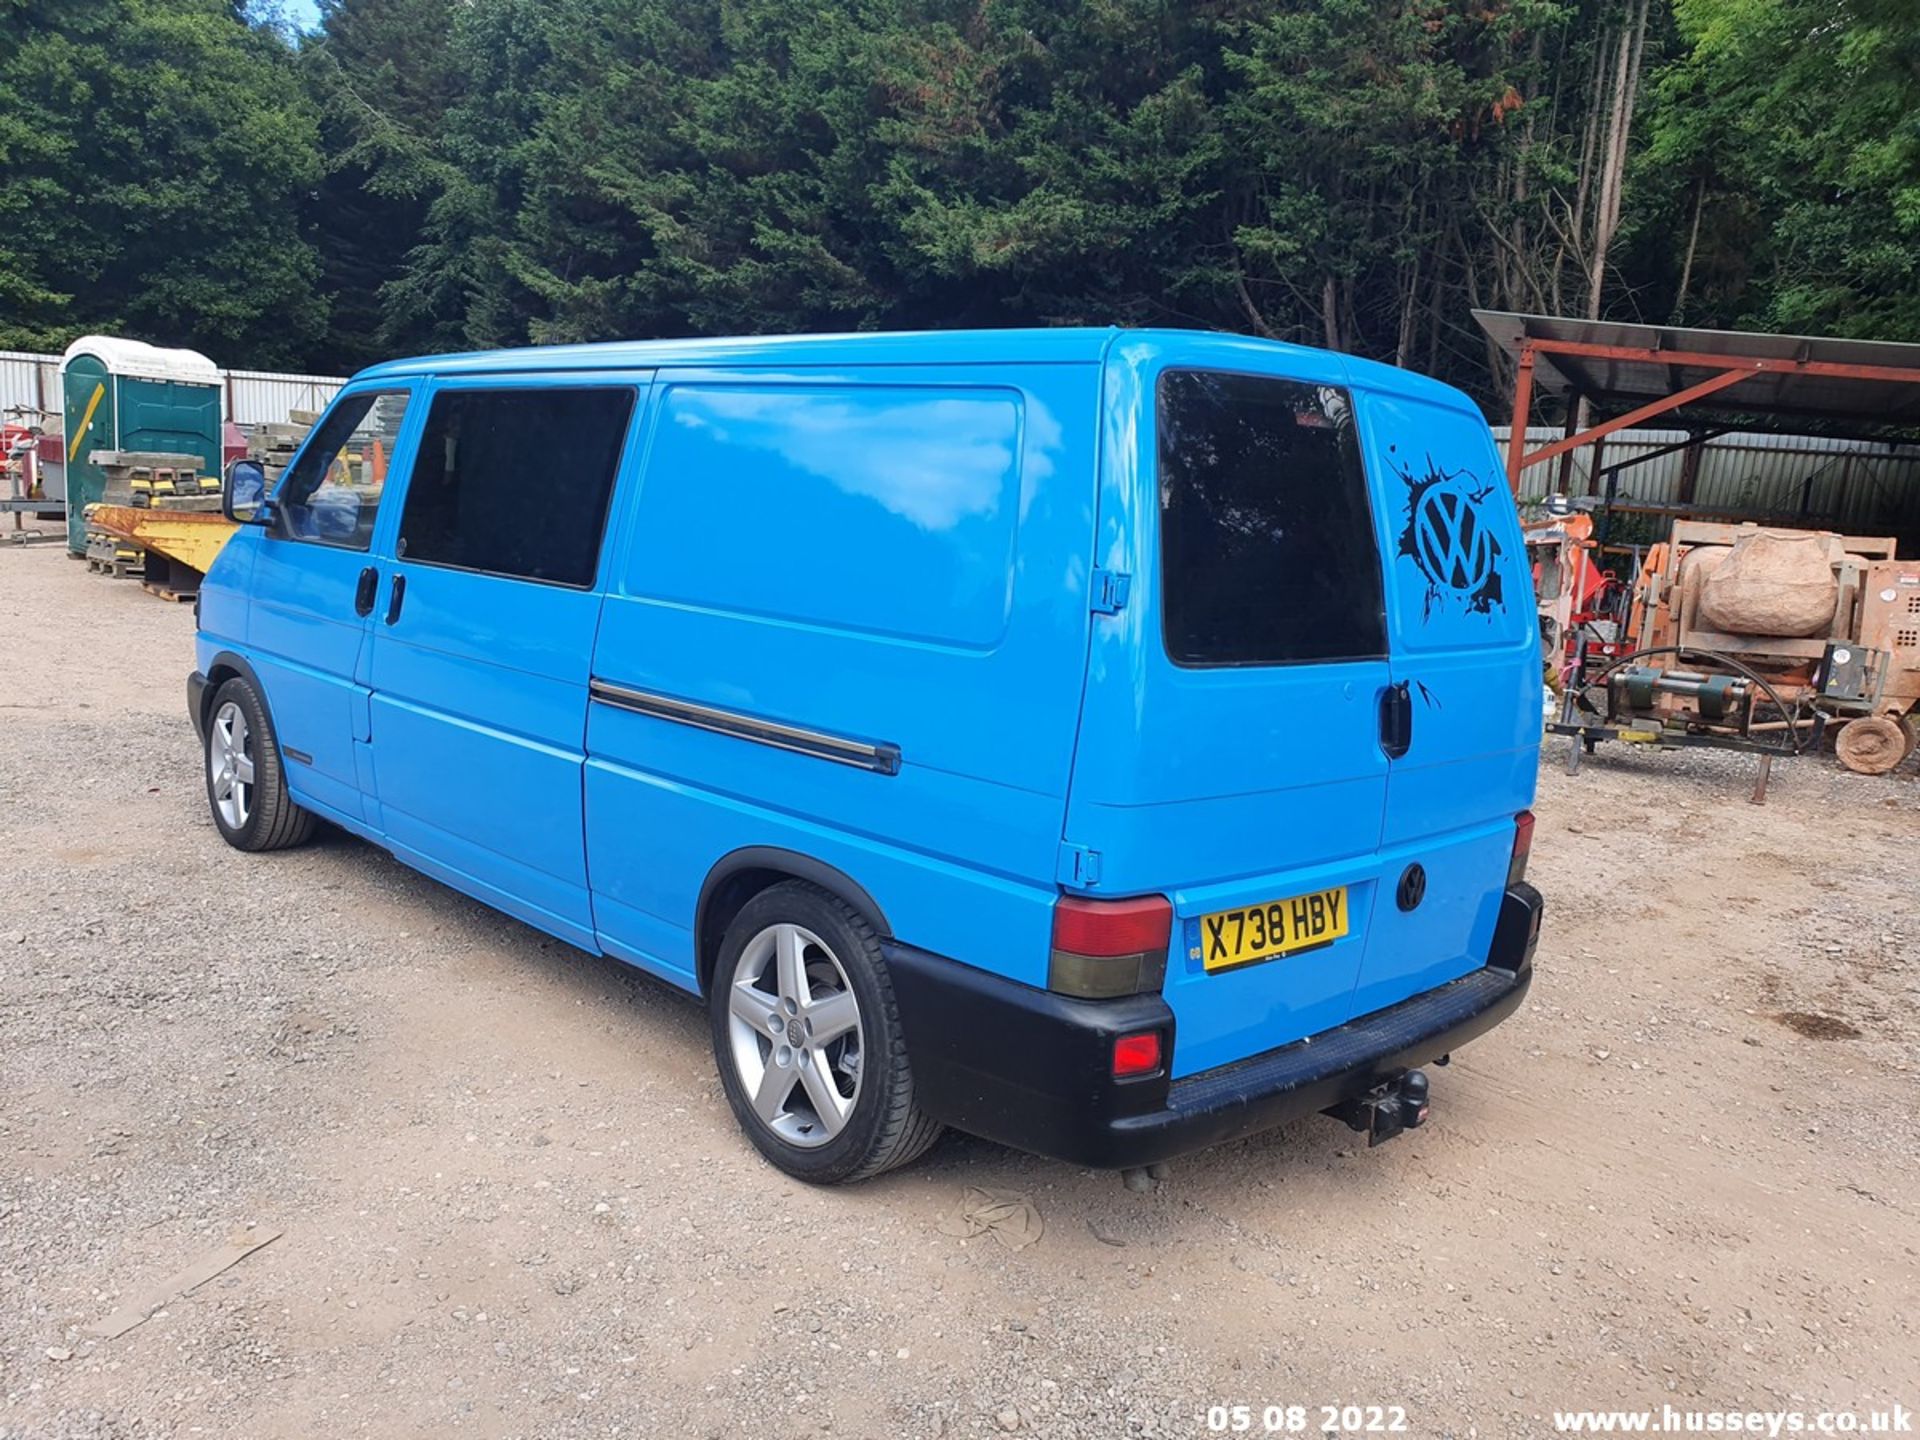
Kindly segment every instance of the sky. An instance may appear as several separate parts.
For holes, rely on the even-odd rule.
[[[317,28],[319,20],[319,0],[248,0],[244,13],[254,22],[269,21],[282,16],[301,31],[310,32]]]

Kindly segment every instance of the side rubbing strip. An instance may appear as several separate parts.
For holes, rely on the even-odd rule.
[[[902,754],[896,745],[869,743],[796,727],[606,682],[596,678],[590,681],[590,695],[593,701],[641,714],[883,774],[898,774]]]

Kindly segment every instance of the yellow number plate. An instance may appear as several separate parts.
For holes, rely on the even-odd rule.
[[[1204,970],[1213,971],[1322,945],[1349,934],[1348,893],[1345,886],[1250,907],[1207,914],[1201,920],[1201,952]]]

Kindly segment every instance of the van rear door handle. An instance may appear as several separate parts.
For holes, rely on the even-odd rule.
[[[357,615],[364,617],[370,614],[374,607],[377,592],[378,572],[375,567],[369,566],[360,571],[356,587],[354,608]]]
[[[400,615],[403,605],[406,587],[406,578],[404,574],[395,574],[392,581],[389,602],[385,617],[385,623],[391,626],[396,622]]]
[[[1379,702],[1380,747],[1389,760],[1397,760],[1407,753],[1411,746],[1413,710],[1408,682],[1403,681],[1381,690]]]

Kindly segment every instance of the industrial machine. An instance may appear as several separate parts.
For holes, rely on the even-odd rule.
[[[1627,654],[1599,659],[1581,650],[1570,668],[1560,717],[1549,729],[1575,738],[1571,761],[1605,738],[1660,746],[1707,745],[1754,751],[1764,757],[1757,797],[1764,794],[1766,761],[1813,748],[1829,725],[1838,725],[1834,746],[1842,764],[1860,773],[1885,773],[1914,749],[1920,727],[1920,561],[1897,559],[1891,538],[1676,520],[1668,543],[1650,548],[1636,582],[1626,626]]]
[[[1615,573],[1600,567],[1591,514],[1564,507],[1523,523],[1523,534],[1534,579],[1543,655],[1555,669],[1557,683],[1565,683],[1577,655],[1584,654],[1588,660],[1624,656],[1631,647],[1625,637],[1625,613],[1629,592]]]

